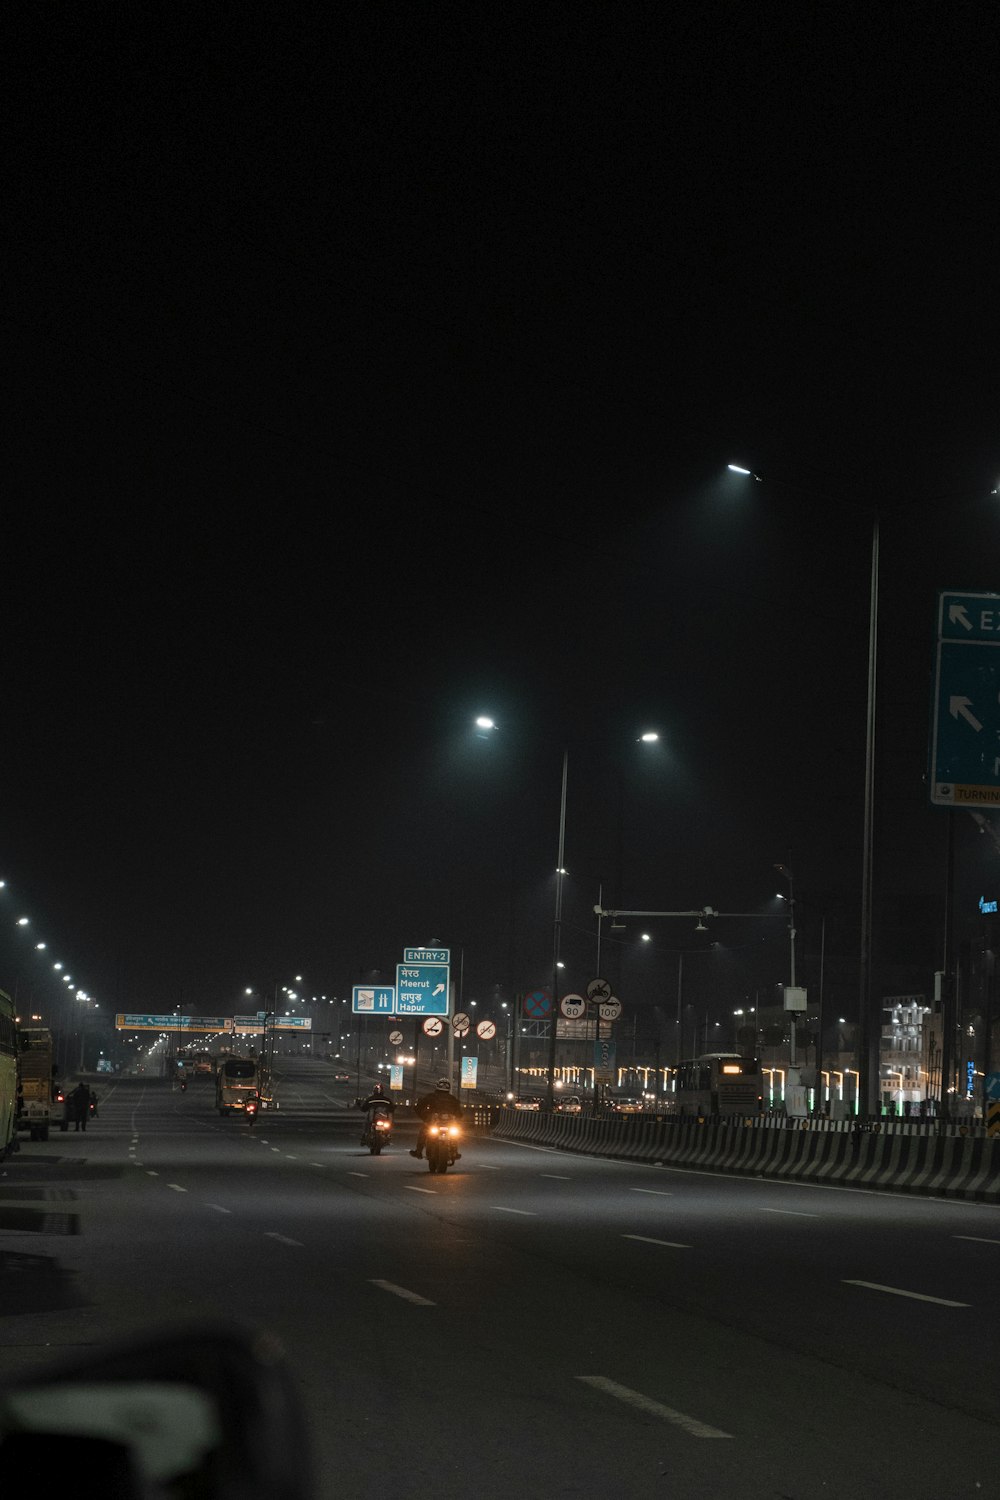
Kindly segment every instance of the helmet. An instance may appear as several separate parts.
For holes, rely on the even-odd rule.
[[[438,1080],[435,1086],[438,1091],[449,1092],[451,1091],[451,1081],[447,1078],[443,1078]]]

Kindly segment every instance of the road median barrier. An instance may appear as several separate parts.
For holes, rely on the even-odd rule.
[[[554,1115],[499,1109],[493,1113],[491,1133],[500,1139],[523,1140],[559,1149],[629,1161],[655,1161],[677,1167],[798,1180],[814,1180],[828,1184],[960,1198],[1000,1204],[1000,1139],[980,1135],[936,1134],[926,1127],[919,1132],[864,1128],[857,1122],[792,1122],[776,1116],[765,1125],[734,1120],[707,1119],[703,1121],[631,1116],[620,1118]]]

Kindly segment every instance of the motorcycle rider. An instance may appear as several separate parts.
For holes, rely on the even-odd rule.
[[[361,1144],[368,1144],[368,1137],[374,1122],[376,1111],[380,1109],[388,1114],[391,1122],[395,1108],[395,1102],[386,1094],[382,1084],[377,1081],[366,1099],[358,1101],[358,1107],[366,1113],[365,1127],[361,1140]]]
[[[462,1112],[461,1106],[451,1093],[451,1083],[449,1079],[443,1078],[437,1081],[434,1091],[417,1100],[415,1110],[421,1120],[421,1128],[416,1148],[410,1151],[411,1156],[422,1159],[426,1141],[427,1124],[434,1115],[445,1114],[461,1120]]]

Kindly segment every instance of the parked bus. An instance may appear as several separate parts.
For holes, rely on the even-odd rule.
[[[16,1138],[17,1125],[16,1120],[18,1066],[17,1035],[14,1014],[14,1005],[9,995],[0,989],[0,1162],[5,1158]]]
[[[762,1077],[758,1058],[745,1058],[735,1053],[707,1053],[680,1064],[677,1070],[674,1095],[666,1100],[667,1112],[681,1117],[716,1116],[752,1116],[760,1113],[763,1101]]]

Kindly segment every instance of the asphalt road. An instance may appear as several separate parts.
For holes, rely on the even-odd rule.
[[[361,1148],[352,1085],[332,1084],[332,1069],[308,1059],[286,1062],[278,1110],[254,1126],[216,1115],[207,1079],[182,1092],[142,1078],[109,1084],[90,1130],[24,1146],[0,1171],[0,1380],[126,1334],[223,1316],[276,1332],[291,1360],[309,1419],[323,1499],[403,1492],[418,1497],[505,1496],[851,1497],[1000,1496],[1000,1428],[994,1364],[1000,1318],[1000,1208],[744,1179],[573,1156],[498,1140],[469,1139],[461,1161],[443,1178],[406,1154],[416,1127],[402,1122],[391,1153],[376,1159]]]

